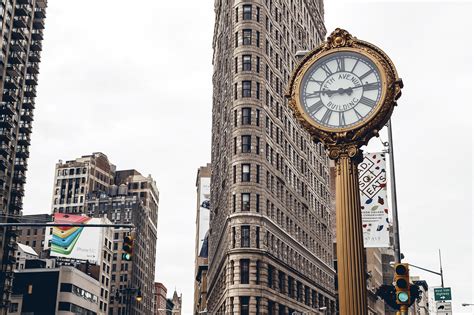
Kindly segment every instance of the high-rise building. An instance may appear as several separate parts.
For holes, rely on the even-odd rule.
[[[104,153],[94,153],[77,159],[56,164],[52,211],[62,213],[83,213],[92,217],[106,217],[113,223],[134,224],[134,248],[131,262],[122,258],[124,237],[130,233],[129,229],[118,228],[114,230],[113,245],[113,259],[111,269],[111,295],[109,309],[114,314],[124,313],[131,314],[152,314],[156,250],[158,209],[159,195],[155,182],[150,175],[146,177],[135,170],[116,170],[115,165],[111,164]],[[136,301],[137,294],[141,293],[142,301]]]
[[[215,0],[215,23],[213,45],[214,86],[212,140],[211,220],[209,238],[208,311],[212,314],[277,314],[335,312],[335,297],[331,219],[328,167],[328,159],[321,145],[317,145],[295,118],[288,106],[284,94],[291,73],[297,63],[296,51],[314,49],[322,40],[326,32],[323,23],[323,2],[319,0],[253,0]]]
[[[196,219],[196,230],[195,253],[194,294],[194,314],[202,314],[207,308],[207,281],[208,259],[208,238],[210,211],[210,188],[211,166],[212,165],[208,164],[207,165],[199,168],[196,181],[197,196]]]
[[[0,54],[0,89],[2,100],[0,106],[0,222],[13,221],[21,214],[25,183],[30,140],[39,70],[40,54],[42,46],[45,12],[47,0],[2,0],[0,4],[0,42],[2,48]],[[12,286],[12,265],[16,262],[13,256],[16,235],[14,229],[0,228],[0,314],[6,311]]]

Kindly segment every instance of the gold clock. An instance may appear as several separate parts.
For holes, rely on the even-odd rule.
[[[307,130],[318,140],[322,142],[329,148],[334,145],[343,144],[364,144],[380,130],[388,121],[398,98],[401,94],[402,83],[391,60],[381,49],[369,43],[357,39],[344,30],[336,29],[321,46],[310,52],[301,62],[295,70],[289,84],[290,88],[286,96],[290,98],[289,104],[293,109],[297,117]]]

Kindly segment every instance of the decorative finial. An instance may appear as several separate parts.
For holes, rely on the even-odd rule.
[[[344,29],[336,28],[327,39],[327,45],[326,43],[327,48],[336,48],[346,46],[352,46],[353,43],[355,38],[348,32]]]

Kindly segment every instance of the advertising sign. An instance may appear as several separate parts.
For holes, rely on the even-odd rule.
[[[200,207],[199,214],[199,224],[198,228],[199,230],[198,251],[198,255],[201,251],[202,245],[204,241],[206,234],[209,229],[210,217],[210,177],[200,177],[200,188],[199,203]]]
[[[452,299],[451,296],[451,288],[449,287],[445,288],[434,288],[434,293],[435,301],[444,301],[448,300],[448,301]]]
[[[436,302],[436,314],[451,315],[452,313],[452,307],[451,302]]]
[[[99,228],[70,227],[67,226],[63,227],[53,227],[47,230],[45,238],[45,248],[50,249],[50,257],[61,257],[80,260],[87,260],[93,263],[97,263],[100,257],[101,246],[103,235],[103,229]],[[93,218],[83,215],[75,215],[56,213],[54,216],[54,223],[71,223],[94,224],[103,223],[104,218]]]
[[[387,197],[386,162],[385,153],[365,153],[363,162],[359,164],[359,181],[361,205],[364,243],[364,247],[390,247],[389,230],[389,210]]]

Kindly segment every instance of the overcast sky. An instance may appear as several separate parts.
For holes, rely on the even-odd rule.
[[[113,0],[56,1],[50,0],[47,16],[24,207],[24,214],[50,213],[55,163],[60,159],[66,160],[99,151],[105,153],[119,169],[134,168],[155,178],[160,192],[156,280],[164,283],[171,297],[173,289],[183,293],[183,315],[192,314],[196,197],[195,182],[197,168],[210,161],[211,138],[212,70],[212,40],[214,20],[214,1],[167,1],[143,0],[136,2]],[[438,248],[442,250],[445,285],[453,288],[453,304],[455,313],[473,313],[474,309],[461,308],[460,303],[474,303],[472,287],[472,115],[471,107],[472,63],[472,8],[470,2],[367,2],[347,1],[325,1],[325,16],[328,33],[336,27],[345,28],[355,36],[378,45],[392,58],[405,84],[402,97],[393,115],[394,136],[402,252],[410,263],[438,270]],[[424,272],[412,271],[431,285],[440,285],[439,277]],[[370,146],[371,151],[381,149],[377,139]]]

